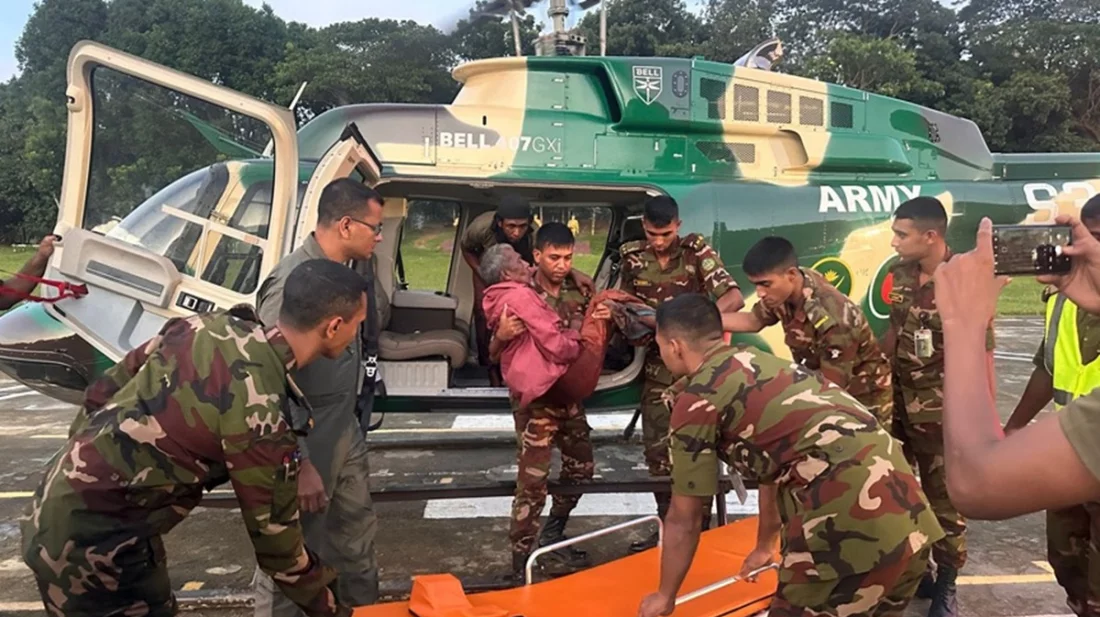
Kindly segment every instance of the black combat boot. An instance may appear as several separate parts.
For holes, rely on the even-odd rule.
[[[930,599],[933,597],[935,590],[935,581],[931,567],[924,574],[918,586],[915,597],[921,599]]]
[[[568,517],[550,516],[543,529],[538,542],[539,547],[551,545],[568,539],[563,532],[568,521]],[[572,546],[567,546],[552,552],[548,554],[556,558],[567,568],[581,568],[589,565],[587,553]]]
[[[512,552],[512,558],[511,569],[507,574],[501,577],[501,581],[507,584],[515,586],[521,586],[525,584],[525,573],[526,563],[530,553]]]
[[[940,565],[937,572],[931,605],[928,617],[957,617],[958,613],[956,595],[956,582],[957,570],[952,567]]]
[[[710,529],[712,525],[712,513],[714,501],[712,497],[705,506],[702,518],[702,523],[701,530],[706,531]]]
[[[645,551],[657,547],[659,540],[659,532],[655,530],[650,536],[643,540],[633,542],[630,546],[630,551],[635,553]],[[657,504],[657,514],[663,522],[666,518],[667,514],[670,505],[671,493],[653,493]]]

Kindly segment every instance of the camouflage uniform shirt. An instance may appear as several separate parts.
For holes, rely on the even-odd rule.
[[[24,558],[42,584],[45,579],[51,597],[75,596],[113,586],[145,557],[150,542],[169,532],[199,504],[204,491],[229,481],[233,486],[258,563],[309,616],[348,614],[347,608],[338,609],[329,586],[336,578],[335,570],[323,566],[305,546],[299,525],[296,436],[288,425],[288,395],[298,397],[287,373],[296,365],[290,346],[277,328],[264,329],[251,307],[243,306],[169,321],[156,337],[132,351],[88,388],[84,406],[71,428],[68,442],[50,463],[22,528]]]
[[[893,359],[895,389],[899,391],[905,410],[895,409],[895,414],[904,411],[910,423],[942,423],[943,405],[944,362],[942,322],[936,307],[933,278],[920,285],[920,264],[900,262],[891,267],[892,285],[890,293],[890,324],[896,336],[896,348]],[[919,358],[916,352],[915,333],[922,328],[930,329],[932,335],[933,352],[930,358]],[[991,322],[987,331],[986,349],[995,349]],[[953,256],[948,250],[945,262]]]
[[[782,525],[780,582],[793,584],[832,580],[871,571],[883,566],[883,560],[907,544],[913,554],[944,536],[897,441],[843,389],[796,365],[749,347],[715,344],[698,370],[676,382],[667,392],[668,400],[673,401],[670,440],[674,494],[709,498],[717,491],[719,458],[745,477],[776,485]]]
[[[538,277],[533,275],[531,285],[539,296],[552,308],[558,313],[567,328],[577,331],[581,328],[590,298],[584,295],[571,276],[567,276],[562,284],[557,297],[553,296],[538,283]]]
[[[847,297],[826,281],[823,276],[813,270],[801,269],[803,275],[802,304],[795,310],[787,303],[775,308],[770,308],[762,302],[755,303],[752,313],[766,326],[782,323],[786,336],[786,342],[795,360],[813,371],[820,371],[825,378],[840,386],[870,410],[887,429],[891,427],[893,398],[890,365],[881,351],[862,310]]]
[[[626,243],[620,249],[623,260],[621,275],[621,290],[637,297],[655,309],[663,302],[686,293],[708,293],[714,300],[739,287],[716,252],[700,234],[689,234],[673,245],[667,266],[662,268],[656,255],[644,240]],[[661,360],[655,341],[649,347],[646,362],[646,377],[664,385],[672,384],[674,379]]]
[[[462,236],[460,246],[462,250],[480,257],[487,250],[495,245],[507,241],[502,232],[495,225],[495,210],[482,213],[470,222]],[[529,264],[533,263],[531,252],[536,229],[533,224],[522,239],[513,246]]]

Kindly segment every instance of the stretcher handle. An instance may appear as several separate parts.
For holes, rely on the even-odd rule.
[[[745,578],[752,579],[765,572],[771,569],[778,569],[779,563],[773,563],[748,573],[745,577],[738,575],[725,579],[676,598],[675,603],[676,606],[685,603],[722,588],[740,582]]]
[[[584,541],[600,537],[651,521],[656,522],[658,527],[658,547],[663,541],[663,524],[660,517],[656,515],[647,515],[647,516],[617,524],[609,527],[597,530],[542,547],[531,553],[527,560],[525,572],[525,584],[530,585],[533,579],[533,567],[537,559],[544,554]]]

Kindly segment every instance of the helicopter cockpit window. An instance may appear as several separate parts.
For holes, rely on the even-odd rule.
[[[272,135],[263,122],[103,67],[95,68],[92,77],[95,116],[89,184],[83,219],[83,227],[167,257],[181,273],[244,294],[251,294],[258,284],[259,266],[270,223],[274,161],[261,155]]]

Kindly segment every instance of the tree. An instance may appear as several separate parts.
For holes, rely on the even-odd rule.
[[[300,118],[306,119],[334,107],[358,103],[390,102],[401,103],[443,103],[451,100],[458,87],[448,72],[455,62],[452,40],[433,27],[420,25],[410,21],[368,19],[360,21],[336,24],[305,37],[301,44],[289,45],[275,72],[279,96],[288,99],[303,81],[310,81],[299,105]]]
[[[747,52],[755,45],[773,36],[775,29],[775,14],[780,0],[709,0],[705,14],[708,33],[706,40],[699,45],[700,52],[709,60],[731,63],[735,61]]]
[[[461,60],[469,60],[513,56],[515,52],[514,35],[510,19],[495,20],[491,19],[476,20],[469,18],[459,21],[451,34],[455,53]],[[539,35],[541,29],[533,14],[529,13],[519,20],[521,49],[524,55],[535,55],[535,42]],[[479,0],[477,10],[484,6],[484,0]]]
[[[818,79],[898,98],[913,98],[918,95],[942,94],[942,85],[925,78],[918,70],[915,53],[904,48],[895,39],[882,39],[870,36],[842,33],[831,39],[825,54],[809,60],[806,66],[809,74]]]
[[[701,42],[705,39],[706,31],[702,20],[688,11],[683,0],[606,0],[609,17],[607,32],[607,51],[608,55],[633,56],[656,56],[689,57],[697,53]],[[594,11],[585,15],[577,27],[586,36],[590,45],[599,41],[599,13]]]

